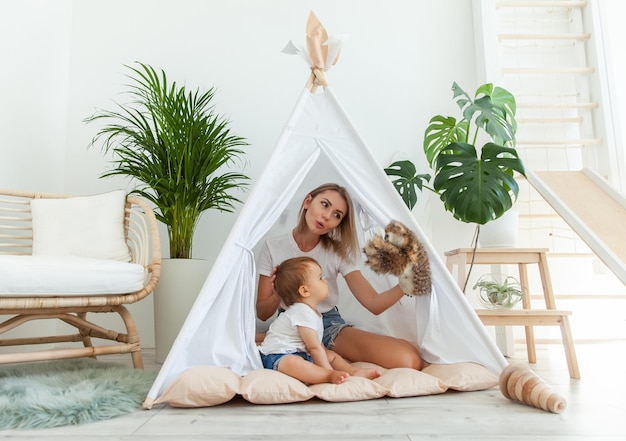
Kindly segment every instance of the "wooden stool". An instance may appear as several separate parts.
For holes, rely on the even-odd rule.
[[[522,286],[528,287],[527,264],[537,264],[542,284],[546,309],[532,309],[529,296],[524,296],[522,300],[523,309],[513,309],[491,310],[479,309],[475,310],[484,325],[507,326],[524,326],[528,357],[528,362],[536,363],[536,353],[533,326],[560,326],[563,344],[569,372],[571,378],[580,378],[580,374],[568,317],[571,315],[571,311],[557,310],[552,287],[547,260],[547,249],[541,248],[477,248],[473,264],[517,264],[519,269],[520,282]],[[466,265],[472,262],[473,248],[461,248],[445,252],[447,269],[453,274],[454,265],[458,267],[457,282],[462,288],[466,278]]]

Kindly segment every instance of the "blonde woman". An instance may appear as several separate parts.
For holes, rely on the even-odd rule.
[[[407,367],[422,370],[423,364],[418,349],[406,340],[364,331],[346,323],[337,307],[339,296],[337,277],[342,275],[353,296],[371,313],[378,315],[400,300],[404,294],[399,285],[379,294],[364,277],[354,262],[360,255],[355,226],[352,201],[346,189],[336,184],[330,183],[318,187],[307,194],[302,204],[297,226],[288,234],[267,240],[263,246],[257,266],[260,275],[256,308],[259,319],[265,321],[279,309],[284,310],[286,306],[273,288],[274,269],[289,257],[307,256],[315,259],[321,267],[329,285],[329,297],[317,307],[322,314],[324,325],[323,344],[349,361],[367,361],[386,368]]]

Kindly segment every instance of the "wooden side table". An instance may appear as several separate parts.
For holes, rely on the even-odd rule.
[[[561,334],[569,372],[571,378],[580,378],[580,374],[568,317],[571,315],[571,311],[557,310],[552,287],[547,260],[548,249],[542,248],[477,248],[474,258],[474,264],[518,264],[520,283],[528,288],[528,272],[527,267],[530,263],[538,265],[545,302],[545,309],[532,309],[530,299],[526,295],[522,301],[522,309],[497,310],[475,309],[476,313],[485,325],[495,325],[524,326],[527,346],[528,360],[532,363],[536,363],[536,353],[533,326],[560,326]],[[454,267],[457,266],[457,282],[462,288],[467,275],[466,266],[472,262],[473,248],[459,248],[445,253],[447,269],[453,274]]]

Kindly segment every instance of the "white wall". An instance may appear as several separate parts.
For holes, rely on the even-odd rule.
[[[595,33],[600,35],[602,48],[604,53],[606,66],[599,65],[599,72],[606,76],[606,89],[602,97],[607,104],[607,113],[605,118],[609,120],[606,142],[610,149],[607,161],[611,163],[609,168],[610,172],[609,177],[610,183],[623,194],[626,194],[626,149],[623,144],[626,137],[626,86],[623,79],[626,74],[626,61],[623,55],[623,44],[626,39],[626,30],[622,19],[626,13],[626,3],[606,0],[597,0],[592,5],[598,13],[596,16],[600,22],[596,24],[601,28]]]
[[[454,80],[472,91],[480,82],[476,77],[471,1],[463,0],[430,1],[380,0],[230,0],[3,0],[0,4],[0,38],[3,62],[0,77],[3,92],[0,101],[0,187],[89,194],[119,188],[132,189],[131,184],[118,178],[97,179],[109,165],[98,148],[86,148],[98,127],[82,122],[97,108],[112,108],[112,101],[125,89],[124,64],[140,61],[165,70],[170,78],[194,87],[217,86],[217,109],[231,118],[234,131],[249,140],[247,173],[253,180],[260,174],[308,76],[308,67],[298,58],[280,52],[289,40],[305,44],[305,27],[309,11],[314,11],[329,33],[349,33],[337,66],[328,73],[329,83],[382,167],[388,165],[396,152],[406,151],[424,172],[428,170],[421,151],[422,135],[431,115],[454,111],[450,88]],[[439,251],[470,244],[472,228],[455,222],[436,198],[425,199],[415,211]],[[194,245],[194,257],[215,260],[236,216],[209,211],[203,218]],[[145,346],[153,343],[151,301],[133,306]]]
[[[68,72],[70,54],[72,2],[68,0],[44,1],[12,1],[0,1],[0,58],[3,64],[0,73],[0,187],[35,189],[42,191],[62,191],[65,172],[65,159],[67,142]]]

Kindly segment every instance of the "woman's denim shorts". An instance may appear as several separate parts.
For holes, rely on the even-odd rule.
[[[337,307],[335,307],[327,312],[322,314],[324,327],[324,332],[322,341],[324,345],[327,349],[331,349],[334,345],[334,341],[339,334],[343,328],[353,326],[345,323],[345,321],[341,316],[339,312]]]

